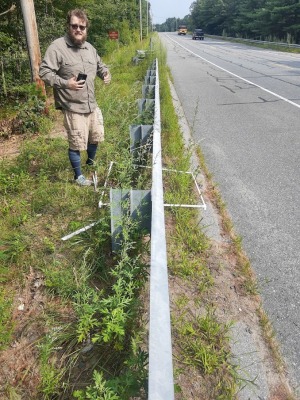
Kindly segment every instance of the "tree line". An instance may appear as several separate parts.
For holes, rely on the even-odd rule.
[[[300,43],[300,0],[241,0],[237,2],[236,0],[195,0],[190,7],[190,14],[181,19],[171,18],[167,19],[165,23],[156,26],[157,31],[175,31],[177,26],[182,23],[186,24],[190,30],[197,28],[202,28],[207,34],[227,36],[275,41],[282,41],[290,43]]]

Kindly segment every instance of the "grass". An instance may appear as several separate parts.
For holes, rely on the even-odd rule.
[[[11,321],[12,303],[13,299],[12,298],[12,294],[7,291],[8,290],[3,290],[0,295],[0,318],[1,322],[0,329],[0,350],[1,350],[7,346],[10,342],[12,338],[13,328],[14,330],[13,322]]]
[[[229,345],[230,325],[220,324],[215,315],[213,309],[209,308],[201,315],[182,314],[178,321],[174,321],[175,333],[180,344],[180,348],[183,359],[180,360],[184,365],[192,367],[198,370],[205,380],[207,394],[207,398],[218,399],[229,399],[234,398],[237,391],[238,374],[236,366],[231,363],[230,358],[230,349]]]
[[[285,367],[280,349],[277,341],[275,336],[275,332],[273,327],[267,315],[261,306],[257,309],[257,311],[258,315],[263,334],[270,349],[273,355],[274,361],[275,359],[276,366],[279,371],[283,371]]]

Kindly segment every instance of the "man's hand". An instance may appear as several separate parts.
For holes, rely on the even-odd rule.
[[[75,90],[77,91],[83,89],[83,88],[85,84],[85,80],[81,80],[79,81],[75,80],[78,78],[74,77],[73,77],[68,80],[68,89]]]
[[[109,84],[111,81],[111,76],[109,72],[106,72],[104,75],[104,76],[103,80],[105,84]]]

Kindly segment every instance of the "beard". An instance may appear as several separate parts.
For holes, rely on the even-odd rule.
[[[80,46],[85,43],[87,36],[86,32],[81,32],[81,34],[79,34],[75,32],[70,30],[69,33],[69,37],[73,44],[77,46]]]

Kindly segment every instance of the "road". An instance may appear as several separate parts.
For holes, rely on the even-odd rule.
[[[292,385],[299,388],[300,376],[300,260],[299,242],[300,232],[300,172],[300,55],[255,48],[240,44],[208,39],[201,41],[193,41],[190,36],[181,37],[173,33],[162,33],[160,38],[167,51],[167,59],[174,81],[174,85],[191,128],[195,142],[201,146],[208,167],[218,185],[237,232],[243,239],[243,245],[257,276],[265,310],[273,324],[287,364]]]

